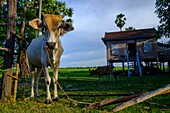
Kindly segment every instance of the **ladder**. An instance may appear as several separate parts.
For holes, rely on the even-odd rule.
[[[128,76],[129,78],[132,73],[132,71],[138,72],[141,77],[142,75],[142,70],[140,62],[140,58],[139,57],[138,52],[136,52],[136,57],[134,57],[130,58],[129,56],[129,52],[127,52],[127,58],[128,72]],[[134,64],[135,62],[136,64],[137,65]]]

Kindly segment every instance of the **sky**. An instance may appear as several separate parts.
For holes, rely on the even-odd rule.
[[[60,67],[85,67],[98,66],[102,66],[107,64],[106,59],[106,47],[100,38],[104,37],[105,32],[114,32],[119,31],[119,29],[114,22],[116,18],[116,14],[117,15],[121,13],[124,14],[127,20],[125,26],[122,28],[126,28],[130,26],[134,27],[136,29],[141,29],[157,27],[159,24],[159,20],[154,12],[155,10],[155,1],[157,0],[60,0],[58,1],[66,2],[67,6],[73,8],[73,18],[72,16],[73,22],[74,30],[61,37],[62,44],[64,49],[64,52],[61,58]]]

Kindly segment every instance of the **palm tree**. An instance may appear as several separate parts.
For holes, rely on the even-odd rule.
[[[122,31],[122,29],[125,24],[126,18],[124,16],[126,15],[122,14],[120,14],[116,16],[115,24],[118,25],[116,26],[120,28],[120,31]]]
[[[124,29],[126,30],[124,31],[128,31],[137,30],[133,27],[129,27]]]

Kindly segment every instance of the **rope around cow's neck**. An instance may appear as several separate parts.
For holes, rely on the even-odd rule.
[[[69,100],[77,103],[84,104],[88,104],[89,105],[93,103],[82,102],[72,99],[71,99],[63,89],[57,80],[57,84],[61,90],[68,99]],[[52,71],[53,71],[53,75],[54,73],[54,67],[52,63],[51,62],[49,52],[50,51],[48,47],[45,48],[47,54],[48,60],[49,64],[50,63]]]

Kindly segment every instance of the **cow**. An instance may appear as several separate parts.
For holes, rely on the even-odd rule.
[[[52,101],[50,92],[50,88],[51,78],[48,71],[48,66],[50,66],[53,70],[54,95],[54,101],[58,101],[59,100],[57,90],[58,74],[58,70],[60,62],[60,58],[63,52],[63,49],[62,44],[60,38],[61,35],[65,34],[65,33],[73,30],[74,28],[73,26],[68,23],[64,22],[63,21],[63,16],[59,15],[47,14],[42,13],[43,17],[42,20],[38,19],[34,19],[29,22],[29,25],[33,27],[35,29],[42,29],[44,28],[42,35],[35,39],[33,39],[27,49],[29,65],[30,69],[31,77],[32,78],[31,83],[31,98],[34,98],[34,81],[36,82],[36,96],[39,96],[38,91],[38,84],[39,78],[41,74],[42,70],[43,70],[45,78],[46,88],[46,92],[47,96],[45,102],[46,104],[50,104]],[[36,80],[34,80],[34,75],[35,77],[36,75]],[[34,71],[37,70],[36,72]]]
[[[113,82],[117,79],[115,74],[113,73],[116,72],[112,69],[114,69],[114,66],[99,66],[101,67],[97,67],[97,69],[93,70],[89,69],[90,76],[97,75],[98,75],[99,79],[99,82],[101,80],[101,76],[104,75],[110,74],[110,82]]]

